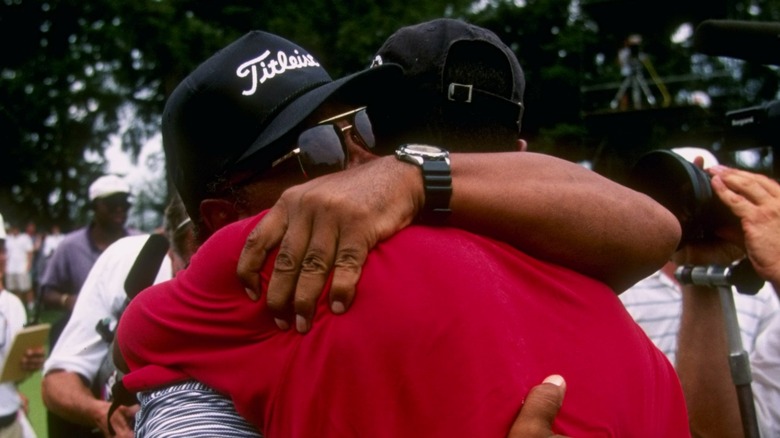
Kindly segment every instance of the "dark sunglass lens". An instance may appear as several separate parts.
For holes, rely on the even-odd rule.
[[[365,143],[366,147],[373,149],[376,145],[375,139],[372,126],[368,116],[366,110],[364,109],[355,114],[354,127]]]
[[[103,199],[103,202],[106,207],[110,209],[122,208],[123,209],[130,209],[130,204],[126,197],[122,196],[110,196]]]
[[[345,168],[346,159],[344,151],[339,135],[336,131],[336,127],[332,125],[319,125],[305,131],[298,137],[298,147],[300,150],[299,158],[304,171],[308,177],[312,178],[330,173],[339,171]]]

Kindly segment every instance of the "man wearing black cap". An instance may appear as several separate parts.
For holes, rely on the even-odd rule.
[[[536,257],[565,266],[606,283],[619,293],[640,279],[649,266],[657,266],[659,253],[670,254],[671,248],[652,239],[670,237],[656,226],[669,223],[650,210],[642,210],[643,197],[569,162],[538,154],[474,154],[453,156],[453,203],[459,202],[460,195],[478,192],[478,200],[467,199],[466,208],[455,208],[442,222],[503,240]],[[444,146],[454,152],[508,152],[526,149],[526,142],[519,138],[525,86],[524,73],[515,55],[493,32],[457,19],[437,19],[400,29],[388,38],[374,57],[373,66],[391,63],[402,65],[407,80],[386,95],[382,104],[368,108],[380,151],[392,153],[396,145],[415,143]],[[259,295],[259,273],[265,260],[265,249],[281,245],[281,259],[287,262],[274,272],[269,289],[269,307],[279,316],[289,315],[294,300],[296,316],[310,322],[315,302],[334,265],[331,299],[341,309],[349,306],[364,258],[372,246],[399,230],[387,226],[408,223],[413,216],[394,221],[387,220],[410,192],[400,189],[402,180],[384,185],[374,184],[372,192],[346,175],[335,175],[327,181],[312,182],[289,190],[253,233],[240,257],[239,276],[247,287]],[[338,192],[340,209],[329,207],[335,200]],[[481,164],[477,173],[466,166]],[[419,191],[419,177],[411,181]]]
[[[409,227],[382,244],[364,266],[361,287],[367,289],[349,313],[337,317],[322,311],[318,325],[296,324],[307,336],[277,330],[265,304],[247,304],[243,288],[234,276],[236,260],[248,234],[261,215],[223,226],[264,204],[271,205],[285,187],[300,178],[300,171],[315,176],[325,162],[342,169],[347,162],[366,162],[341,174],[355,176],[357,169],[372,174],[367,186],[394,184],[416,186],[399,215],[411,219],[420,211],[433,215],[479,204],[480,193],[465,185],[458,197],[441,196],[442,166],[427,166],[422,156],[423,171],[440,171],[428,180],[427,194],[420,187],[419,170],[393,157],[370,160],[368,152],[373,144],[363,127],[362,110],[317,108],[309,101],[310,122],[287,139],[287,150],[257,141],[242,158],[270,171],[245,188],[240,185],[258,171],[233,169],[224,186],[241,190],[225,194],[218,185],[210,191],[223,199],[203,199],[199,205],[200,223],[207,231],[222,228],[198,250],[189,267],[173,281],[144,291],[132,302],[120,324],[118,339],[131,370],[124,382],[130,389],[150,389],[192,376],[222,393],[230,394],[239,412],[269,436],[355,433],[360,436],[431,435],[461,433],[484,436],[504,436],[525,391],[555,365],[570,369],[572,355],[584,358],[574,374],[587,375],[585,393],[600,393],[605,371],[599,365],[621,362],[624,367],[610,370],[610,376],[655,400],[661,398],[671,406],[657,415],[685,422],[668,364],[647,349],[647,339],[619,317],[620,304],[609,287],[570,271],[529,257],[505,244],[449,228]],[[595,397],[609,404],[591,403],[587,412],[571,412],[561,419],[575,433],[579,424],[597,424],[620,433],[628,424],[611,424],[601,409],[634,409],[630,403],[615,403],[611,389]],[[529,335],[547,324],[579,329],[549,334],[553,338],[563,336],[562,349],[552,338]],[[665,223],[667,215],[639,195],[636,204]],[[625,374],[627,368],[656,377],[651,388]],[[670,424],[655,424],[645,415],[633,427],[659,432]],[[602,180],[572,169],[568,176],[584,183],[603,184]],[[345,153],[336,160],[327,131],[336,136]],[[358,88],[359,74],[342,83],[342,91]],[[276,119],[308,96],[306,91],[276,114]],[[188,108],[170,105],[166,124]],[[458,418],[458,425],[436,422],[450,414]],[[610,339],[608,349],[583,340]],[[544,288],[543,298],[523,292]],[[511,187],[502,194],[503,200],[514,200]],[[337,174],[329,174],[315,183],[329,183]],[[199,90],[198,83],[184,81],[188,90]],[[418,151],[399,151],[403,160]],[[633,192],[608,187],[632,198]],[[678,231],[671,225],[672,248]],[[262,274],[267,278],[273,268],[269,263]],[[227,362],[233,365],[230,374],[222,369]],[[283,131],[275,138],[282,140],[289,134]],[[166,140],[165,147],[181,147]],[[142,329],[143,339],[132,334]],[[509,154],[498,161],[511,161]],[[472,160],[463,157],[464,167]]]

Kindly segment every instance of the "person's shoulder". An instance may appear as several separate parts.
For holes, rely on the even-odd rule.
[[[117,240],[107,247],[100,255],[97,260],[105,262],[105,260],[125,259],[134,260],[136,256],[141,250],[149,238],[150,234],[141,234],[137,235],[124,237]]]
[[[25,313],[24,305],[20,298],[13,293],[5,289],[0,289],[0,300],[3,304],[3,307],[8,308],[8,307],[19,308]]]
[[[69,245],[83,240],[88,238],[88,226],[84,226],[76,229],[65,234],[62,238],[60,245]]]
[[[131,227],[126,227],[125,230],[126,235],[129,236],[142,235],[146,235],[148,234],[138,229]]]
[[[115,252],[129,252],[135,249],[139,250],[143,247],[151,234],[138,232],[140,233],[137,234],[126,236],[116,240],[106,250],[106,252],[110,251]]]

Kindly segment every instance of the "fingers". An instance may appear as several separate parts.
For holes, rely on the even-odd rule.
[[[312,233],[309,239],[307,247],[303,247],[304,256],[300,264],[300,271],[297,277],[297,285],[295,275],[290,279],[295,290],[294,302],[295,322],[296,330],[300,333],[306,333],[310,330],[316,311],[317,303],[327,283],[334,260],[334,254],[338,239],[338,233],[333,223],[329,221],[323,224],[315,220],[311,225]]]
[[[237,272],[239,279],[246,289],[248,295],[252,300],[257,300],[261,292],[260,279],[260,272],[270,250],[279,244],[286,229],[286,210],[282,204],[269,211],[258,223],[251,232],[246,241],[238,261]]]
[[[348,243],[348,239],[342,239],[337,251],[330,294],[329,298],[331,311],[336,314],[341,314],[351,307],[356,291],[356,286],[360,278],[362,272],[362,268],[367,258],[369,248],[374,245],[369,245],[365,243],[352,245]]]
[[[546,378],[543,383],[532,388],[526,398],[519,414],[512,426],[508,438],[530,438],[555,436],[552,431],[552,425],[559,410],[562,405],[566,387],[564,379],[558,375],[553,375]]]
[[[293,314],[297,307],[301,312],[306,311],[305,302],[300,304],[293,302],[298,279],[311,236],[311,224],[309,219],[300,214],[290,221],[289,226],[286,230],[279,246],[279,251],[276,257],[272,274],[268,285],[267,296],[267,304],[271,313],[275,316],[277,324],[283,330],[289,327],[287,322]],[[309,260],[310,266],[318,263],[313,258]],[[302,321],[296,321],[296,326],[303,328]]]
[[[713,182],[718,181],[718,183],[722,182],[723,186],[719,187],[723,191],[727,190],[746,199],[751,203],[755,205],[761,204],[768,200],[780,198],[780,185],[771,179],[763,175],[730,168],[723,166],[716,166],[710,169],[710,174],[713,175]]]
[[[22,358],[22,368],[27,371],[36,371],[42,368],[45,361],[45,352],[43,347],[35,347],[27,350]]]
[[[132,438],[134,435],[133,427],[134,423],[134,416],[140,409],[140,405],[134,405],[132,406],[120,406],[113,414],[109,420],[115,432],[114,438],[124,438],[122,437]]]

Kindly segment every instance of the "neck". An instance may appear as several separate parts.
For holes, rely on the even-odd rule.
[[[675,273],[677,266],[674,262],[668,261],[661,269],[662,273],[667,277],[673,281],[673,282],[678,283],[678,282],[675,276]]]
[[[89,233],[93,243],[101,252],[118,239],[126,235],[126,231],[122,228],[117,229],[104,227],[94,223],[90,228]]]

